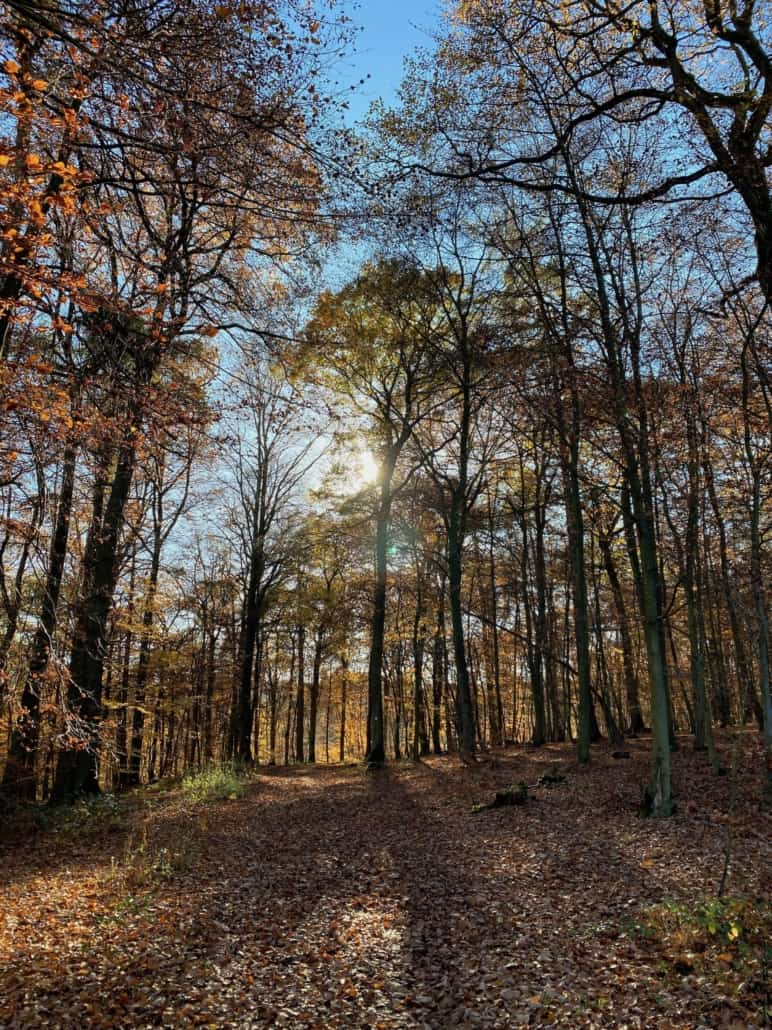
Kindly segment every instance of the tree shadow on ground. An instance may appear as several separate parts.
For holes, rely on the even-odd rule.
[[[615,996],[604,926],[614,930],[643,903],[708,881],[719,850],[715,840],[696,838],[694,825],[675,820],[659,826],[634,818],[639,772],[629,766],[587,790],[593,772],[572,776],[568,787],[539,793],[527,808],[472,814],[471,806],[518,773],[535,780],[544,765],[519,755],[495,767],[438,771],[428,763],[370,774],[358,769],[301,769],[260,774],[250,796],[168,819],[160,840],[189,844],[190,867],[163,871],[149,889],[132,894],[117,880],[85,894],[80,888],[85,871],[62,856],[59,893],[46,895],[49,881],[15,883],[9,892],[10,910],[27,920],[6,933],[0,970],[0,1026],[192,1026],[201,1021],[223,1027],[269,1026],[278,1021],[293,1027],[458,1026],[469,1008],[489,1026],[511,1026],[528,1016],[549,1025],[543,992],[550,990],[588,998],[592,990]],[[684,857],[659,873],[658,854]],[[636,958],[636,975],[653,977]]]

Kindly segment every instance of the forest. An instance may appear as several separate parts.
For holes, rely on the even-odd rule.
[[[769,853],[772,746],[768,593],[772,523],[772,24],[759,0],[458,0],[446,3],[433,40],[406,58],[399,92],[351,118],[352,87],[340,75],[368,8],[329,0],[7,0],[0,5],[0,815],[11,844],[11,897],[27,846],[77,848],[73,827],[95,821],[92,857],[172,790],[166,833],[198,790],[221,782],[222,814],[194,832],[270,862],[271,841],[247,826],[249,797],[301,870],[303,826],[284,826],[281,805],[325,840],[311,856],[335,853],[333,822],[374,850],[372,820],[416,833],[404,877],[432,862],[427,819],[449,851],[435,876],[463,896],[503,840],[561,840],[547,803],[592,869],[589,824],[601,817],[611,840],[623,820],[637,870],[685,856],[670,892],[710,880],[720,911],[699,926],[723,926],[737,981],[718,1004],[715,970],[698,982],[702,1017],[593,1008],[564,1010],[539,987],[507,1014],[468,1000],[437,1009],[437,983],[459,985],[448,967],[381,1011],[346,977],[324,1016],[318,999],[242,1013],[233,997],[223,1008],[117,1010],[30,1008],[18,983],[1,1026],[769,1026],[769,964],[758,898]],[[128,898],[173,877],[176,848],[130,838],[125,866],[144,869]],[[439,896],[430,914],[411,896],[427,934],[467,940]],[[27,977],[43,973],[42,952],[29,951]],[[159,910],[147,907],[119,918],[153,921]],[[491,825],[488,858],[473,852]],[[210,845],[192,862],[203,879]]]

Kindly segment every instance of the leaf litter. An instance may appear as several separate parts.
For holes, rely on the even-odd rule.
[[[637,805],[648,762],[648,741],[629,741],[632,761],[618,762],[600,745],[589,767],[577,767],[569,745],[499,749],[471,766],[450,755],[370,773],[352,766],[258,769],[243,796],[201,806],[179,791],[136,791],[118,824],[90,826],[84,835],[29,830],[7,842],[0,852],[0,1027],[58,1027],[367,1028],[502,1027],[731,1028],[768,1026],[770,818],[760,804],[762,757],[754,737],[743,736],[735,777],[715,777],[705,759],[685,747],[673,759],[680,807],[673,818],[658,823],[638,818]],[[474,813],[475,807],[516,781],[529,783],[527,804]],[[537,781],[557,767],[567,780],[554,790]],[[730,863],[723,900],[715,900],[731,837]]]

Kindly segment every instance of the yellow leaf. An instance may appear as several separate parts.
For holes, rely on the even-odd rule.
[[[641,867],[648,869],[654,868],[656,864],[654,860],[650,859],[646,859],[641,862]]]
[[[17,74],[20,70],[20,65],[15,61],[10,59],[5,62],[4,67],[6,72],[13,75]]]
[[[10,155],[0,155],[0,167],[6,167],[10,163],[11,159]]]
[[[38,91],[43,91],[47,89],[48,84],[46,80],[40,79],[35,79],[32,83],[33,88]]]

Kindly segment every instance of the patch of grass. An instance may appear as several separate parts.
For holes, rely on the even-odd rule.
[[[153,912],[153,900],[152,895],[144,894],[145,895],[124,894],[118,901],[112,911],[100,916],[96,920],[98,924],[108,925],[125,926],[140,918],[146,917]]]
[[[204,803],[236,798],[243,796],[246,789],[243,772],[237,765],[224,765],[186,776],[183,780],[181,786],[183,792],[188,799],[197,803]]]
[[[724,993],[743,997],[769,1018],[770,972],[772,964],[772,907],[765,898],[729,897],[690,903],[669,901],[645,909],[632,930],[659,952],[663,975],[685,976],[694,973],[708,977],[722,988]]]
[[[198,852],[189,833],[180,830],[173,836],[161,842],[152,839],[146,824],[138,838],[132,836],[127,843],[123,858],[119,863],[113,858],[110,878],[131,892],[148,889],[181,876],[190,871]]]

